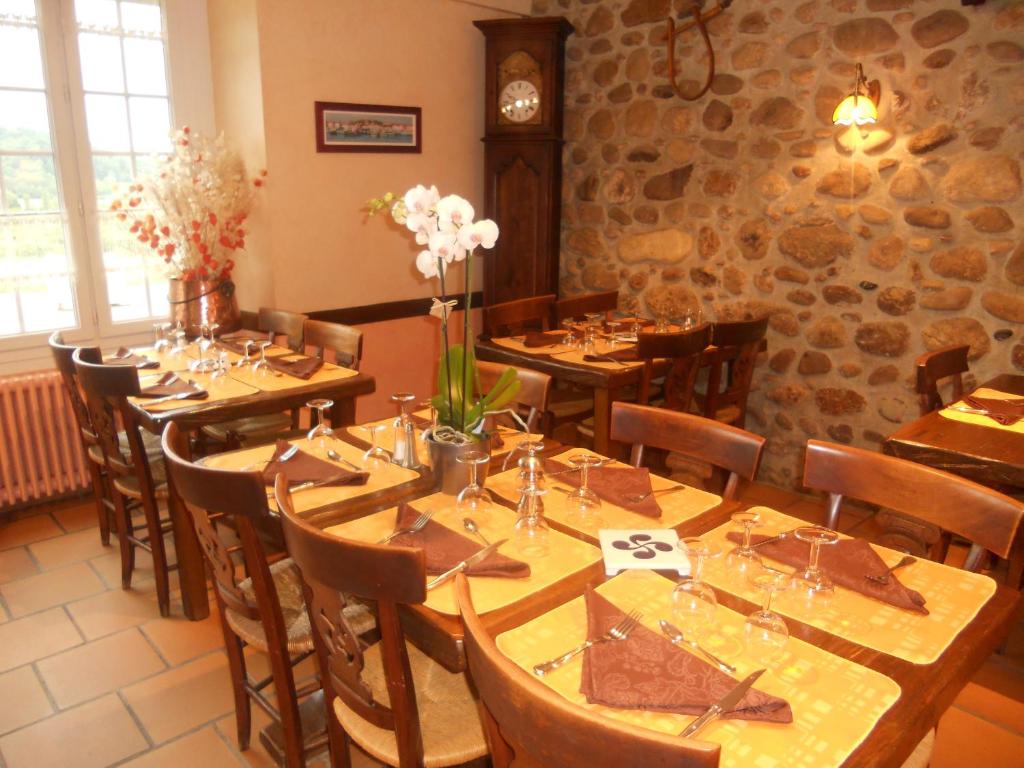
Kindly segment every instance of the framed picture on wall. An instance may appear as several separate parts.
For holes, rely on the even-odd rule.
[[[316,101],[315,106],[317,152],[396,152],[421,153],[421,108],[347,103],[322,102]]]

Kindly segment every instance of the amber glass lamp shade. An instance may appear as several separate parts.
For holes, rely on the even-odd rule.
[[[832,118],[834,125],[862,125],[876,123],[878,118],[877,106],[866,94],[851,93],[841,101],[834,111]]]

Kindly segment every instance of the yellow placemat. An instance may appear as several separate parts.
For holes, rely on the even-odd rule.
[[[540,554],[519,548],[514,539],[513,530],[516,514],[511,510],[496,505],[486,514],[474,513],[473,519],[488,540],[494,542],[504,538],[511,539],[499,549],[502,554],[529,563],[532,575],[522,579],[491,577],[471,577],[475,606],[481,614],[502,608],[543,590],[563,579],[601,561],[602,557],[598,548],[551,530],[547,554]],[[377,541],[393,531],[396,517],[396,508],[387,510],[325,529],[328,533],[360,541]],[[456,511],[455,498],[439,493],[412,502],[412,506],[421,511],[437,510],[431,519],[450,528],[469,538],[474,538],[464,531],[461,520],[465,515]],[[458,615],[452,580],[428,592],[425,605],[441,614]]]
[[[641,367],[644,362],[627,362],[623,363],[607,361],[584,361],[584,354],[581,350],[577,349],[552,355],[552,359],[592,367],[613,370],[627,370]],[[608,344],[597,344],[597,354],[607,354],[613,349]],[[627,345],[615,345],[614,350],[627,349]]]
[[[206,356],[216,358],[222,352],[227,355],[227,359],[230,364],[234,366],[244,356],[230,350],[214,346],[206,354]],[[296,355],[294,351],[286,347],[277,345],[271,345],[266,348],[266,357],[277,357],[287,355]],[[193,358],[198,358],[198,350],[195,345],[190,345],[188,354]],[[259,349],[254,345],[252,349],[252,357],[254,361],[259,359]]]
[[[492,338],[491,342],[500,346],[522,353],[534,355],[550,355],[557,352],[566,350],[565,344],[557,343],[542,347],[526,347],[523,343],[523,337],[499,337],[497,338]],[[559,331],[551,331],[548,333],[562,333]]]
[[[159,367],[139,370],[142,375],[157,374],[187,371],[194,358],[189,356],[188,352],[174,355],[163,352],[158,353],[151,347],[134,347],[130,350],[135,354],[146,357],[157,362]]]
[[[149,411],[158,412],[194,407],[220,401],[257,394],[259,390],[230,376],[225,376],[213,379],[207,374],[188,372],[179,372],[180,379],[192,381],[207,391],[209,395],[206,399],[199,400],[193,399],[171,400],[158,403],[152,403],[153,398],[130,398],[131,401]],[[144,371],[144,375],[140,375],[140,386],[144,388],[156,383],[161,374],[157,371]]]
[[[598,528],[626,529],[673,528],[721,504],[722,500],[720,496],[687,486],[682,491],[656,496],[658,503],[662,510],[661,518],[648,517],[602,500],[598,522],[582,522],[566,509],[567,494],[556,489],[556,485],[571,488],[570,484],[558,482],[558,477],[547,477],[546,481],[548,490],[544,497],[545,516],[596,540]],[[488,476],[486,488],[513,502],[518,502],[518,467],[494,476]],[[652,488],[657,489],[676,487],[680,484],[662,477],[651,474]],[[568,466],[567,457],[579,453],[595,453],[580,449],[570,449],[553,458]],[[625,467],[629,465],[616,462],[614,466]],[[591,471],[600,472],[600,468]]]
[[[832,605],[820,611],[810,612],[798,603],[782,595],[772,603],[778,612],[861,645],[916,664],[931,664],[942,654],[996,591],[996,583],[989,577],[964,571],[924,559],[920,560],[898,572],[900,582],[924,595],[928,616],[902,609],[838,586]],[[730,577],[724,554],[736,545],[725,538],[727,533],[738,530],[736,526],[728,523],[704,535],[705,540],[718,543],[722,548],[723,556],[706,569],[705,578],[714,586],[759,604],[762,595],[743,581]],[[772,535],[806,525],[805,521],[788,516],[766,507],[754,507],[762,515],[754,534]],[[875,550],[888,565],[894,565],[905,554],[872,544]]]
[[[1024,435],[1024,419],[1011,425],[1003,425],[985,415],[960,411],[958,408],[972,408],[963,401],[959,401],[939,411],[941,416],[955,421],[992,428]],[[1020,399],[1020,395],[1007,393],[991,389],[981,388],[971,394],[984,398],[1003,400],[1009,400]]]
[[[297,512],[304,512],[331,504],[365,495],[417,479],[419,473],[393,464],[371,472],[366,485],[336,486],[323,486],[296,492],[292,497]],[[201,460],[204,465],[222,469],[262,469],[273,454],[276,447],[272,444],[247,449],[212,455]],[[299,445],[301,450],[331,463],[336,463],[327,457],[326,450],[331,448],[344,458],[358,466],[362,466],[362,450],[339,439],[330,440],[326,446],[311,443],[303,437],[290,442]],[[352,470],[348,465],[339,464],[339,469]],[[276,510],[276,503],[271,498],[270,505]]]
[[[795,720],[789,724],[724,719],[716,720],[699,733],[699,739],[720,743],[722,768],[824,768],[841,765],[901,695],[900,687],[886,676],[791,637],[778,666],[770,668],[756,683],[757,689],[788,700]],[[586,612],[582,596],[496,638],[499,649],[526,670],[577,645],[586,638]],[[671,602],[672,582],[648,571],[626,571],[596,589],[624,612],[634,608],[643,612],[642,625],[658,633],[658,619],[672,619]],[[567,699],[587,709],[631,725],[677,735],[694,717],[661,712],[619,709],[589,704],[579,690],[583,655],[539,679]],[[743,616],[720,605],[716,614],[717,630],[737,652],[727,658],[737,669],[737,681],[760,667],[743,652]]]
[[[279,391],[344,379],[357,376],[358,372],[353,370],[325,362],[322,368],[308,379],[303,379],[283,373],[278,376],[272,374],[268,376],[254,375],[251,368],[233,369],[230,375],[234,378],[251,385],[262,391]]]

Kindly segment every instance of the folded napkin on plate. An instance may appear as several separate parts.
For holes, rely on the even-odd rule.
[[[369,473],[349,471],[337,464],[316,457],[301,450],[284,462],[277,461],[279,457],[293,446],[285,440],[277,440],[275,450],[270,461],[264,469],[262,474],[267,485],[273,485],[277,473],[284,473],[290,485],[310,481],[316,482],[329,481],[323,484],[332,486],[353,485],[363,485],[368,481]]]
[[[895,574],[890,574],[888,583],[883,585],[866,578],[867,575],[883,575],[887,570],[887,565],[867,541],[860,539],[841,539],[834,544],[821,546],[819,565],[835,584],[903,609],[927,615],[929,611],[925,607],[925,598],[918,592],[908,588],[900,582]],[[760,555],[801,569],[807,566],[811,544],[798,540],[794,535],[760,546],[756,549]],[[738,543],[742,542],[742,534],[732,532],[727,535],[728,540]],[[766,535],[753,535],[752,544],[772,538]]]
[[[182,379],[176,374],[168,372],[162,375],[155,384],[146,387],[141,390],[139,397],[148,398],[158,398],[189,393],[185,399],[205,399],[209,396],[207,391],[203,389],[193,382]]]
[[[423,548],[426,559],[426,570],[428,574],[442,574],[482,549],[481,545],[434,521],[430,520],[419,532],[398,535],[391,540],[391,545]],[[530,576],[530,566],[526,563],[504,556],[498,552],[494,552],[482,561],[468,567],[464,573],[471,576],[485,576],[515,578],[525,578]],[[422,512],[404,503],[398,506],[394,531],[408,528]]]
[[[240,354],[245,354],[245,341],[249,340],[256,341],[268,341],[268,333],[262,333],[255,331],[243,331],[245,330],[219,336],[217,340],[215,346]],[[251,350],[256,351],[256,347],[254,344]]]
[[[323,367],[324,363],[322,359],[315,357],[302,357],[297,359],[287,360],[283,360],[278,358],[270,357],[266,359],[273,370],[301,379],[307,380]]]
[[[583,354],[583,360],[587,362],[608,362],[608,358],[622,362],[639,362],[638,352],[635,346],[623,348],[599,354]]]
[[[104,361],[106,364],[119,365],[128,365],[133,366],[138,369],[150,369],[159,367],[159,362],[151,359],[143,355],[138,355],[134,353],[129,349],[125,347],[120,347],[115,353]]]
[[[580,690],[590,703],[620,708],[700,715],[735,687],[739,681],[720,671],[695,655],[674,645],[666,638],[641,625],[633,629],[625,640],[599,643],[587,650],[584,656]],[[735,708],[722,713],[721,718],[787,723],[793,720],[790,705],[785,700],[750,688]],[[595,639],[623,620],[625,614],[602,596],[589,589],[585,595],[588,621],[588,638]]]
[[[985,415],[1004,426],[1011,426],[1024,418],[1024,398],[1006,399],[983,398],[972,395],[963,397],[963,402],[973,409],[985,411]]]
[[[551,346],[561,344],[565,334],[558,332],[526,332],[522,343],[525,348],[535,348]]]
[[[625,497],[649,493],[652,489],[649,469],[643,468],[601,466],[588,470],[588,487],[602,499],[612,504],[651,518],[660,518],[662,511],[654,495],[638,503],[627,501]],[[568,465],[547,458],[543,464],[546,473],[564,472],[557,476],[557,480],[578,488],[581,480],[581,471],[564,471],[572,468]]]

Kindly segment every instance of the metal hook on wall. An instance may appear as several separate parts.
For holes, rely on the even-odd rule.
[[[694,19],[677,28],[675,20],[670,16],[667,20],[668,25],[667,52],[669,78],[674,91],[681,98],[688,101],[695,101],[704,95],[710,87],[715,73],[715,58],[713,48],[706,27],[706,22],[719,15],[731,5],[732,0],[718,0],[718,4],[706,13],[702,11],[701,2],[696,0],[689,6],[689,12]],[[709,59],[707,78],[702,88],[694,95],[685,95],[678,85],[675,67],[675,41],[677,36],[693,28],[697,28],[705,44]]]

